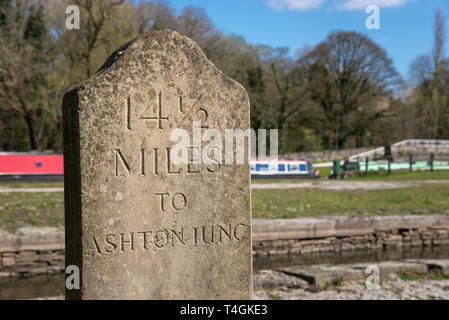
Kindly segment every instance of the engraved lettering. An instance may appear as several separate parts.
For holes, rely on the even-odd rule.
[[[187,200],[185,196],[181,193],[177,193],[173,196],[172,201],[172,205],[174,209],[179,211],[185,209],[187,205]]]
[[[103,237],[93,236],[92,241],[88,249],[88,253],[101,255],[106,254],[134,252],[144,252],[151,248],[164,249],[189,246],[196,247],[206,246],[210,247],[218,245],[222,245],[233,242],[238,243],[246,239],[249,226],[243,223],[237,224],[222,224],[171,228],[155,228],[152,230],[133,232],[109,233]],[[104,248],[99,246],[104,243],[106,244]],[[194,235],[191,238],[186,235]]]
[[[199,108],[201,109],[197,112],[197,116],[201,119],[201,115],[203,115],[203,120],[201,122],[203,123],[204,120],[204,123],[207,122],[209,116],[207,111],[203,108]],[[203,125],[200,127],[205,129],[210,128],[206,125]]]
[[[139,119],[148,120],[157,120],[158,122],[158,129],[163,129],[162,122],[163,121],[168,121],[168,115],[167,117],[163,117],[162,112],[162,92],[159,92],[158,97],[158,116],[156,117],[147,117],[143,116]]]
[[[134,233],[130,233],[130,240],[125,240],[125,234],[123,233],[120,234],[121,246],[121,250],[124,251],[125,251],[124,246],[126,244],[130,244],[130,248],[133,252],[134,250]]]
[[[188,153],[188,164],[183,164],[178,166],[171,161],[170,155],[173,149],[169,148],[166,148],[166,163],[159,163],[159,148],[152,148],[153,152],[153,164],[148,164],[148,158],[152,158],[147,155],[147,149],[142,148],[132,156],[126,155],[119,149],[113,149],[114,155],[114,176],[119,177],[138,176],[145,177],[151,174],[158,176],[165,171],[163,167],[166,166],[166,175],[199,174],[205,171],[211,173],[216,173],[221,169],[221,165],[218,160],[212,157],[209,157],[209,164],[200,165],[200,158],[195,158],[201,153],[193,147],[192,147]],[[195,157],[192,155],[189,153],[194,153]]]
[[[198,231],[199,227],[193,227],[194,231],[194,240],[195,238],[194,243],[196,247],[198,243]]]
[[[120,158],[120,162],[127,172],[128,173],[124,175],[129,175],[130,173],[130,167],[128,163],[124,157],[119,149],[114,149],[114,150],[116,154],[115,161],[115,170],[116,176],[119,176],[119,160]]]
[[[189,160],[187,166],[187,172],[191,174],[194,173],[200,173],[200,170],[194,170],[192,166],[195,164],[201,163],[201,160],[197,157],[195,157],[195,153],[198,157],[198,154],[201,154],[200,149],[199,147],[191,147],[189,148],[190,152],[188,152]]]
[[[174,244],[175,237],[177,238],[180,243],[184,245],[186,244],[186,240],[184,238],[184,228],[181,228],[181,234],[180,234],[176,231],[172,229],[171,231],[173,236],[172,239],[172,246],[175,246],[175,242]]]
[[[139,235],[143,235],[143,246],[145,250],[148,249],[148,239],[147,235],[151,235],[152,233],[151,231],[148,231],[144,232],[138,232]]]
[[[160,207],[162,211],[162,212],[166,212],[164,205],[164,196],[169,196],[169,193],[156,193],[156,196],[160,196],[161,198],[160,197],[160,202],[161,206]]]
[[[165,230],[160,230],[156,232],[154,240],[154,243],[156,247],[161,248],[165,247],[169,242],[169,235],[167,231]]]
[[[244,227],[245,229],[246,225],[244,224],[237,224],[234,230],[234,238],[237,240],[241,241],[247,238],[246,237],[246,236],[243,235],[243,236],[239,238],[237,235],[238,227]]]
[[[153,148],[154,152],[154,171],[155,175],[159,175],[158,168],[158,150],[157,148]]]
[[[208,241],[206,240],[207,236],[206,235],[206,231],[207,227],[203,226],[202,229],[202,235],[203,243],[207,244],[211,244],[213,241],[213,226],[210,226],[211,230],[211,233],[209,237],[211,239]]]
[[[170,174],[179,174],[181,173],[181,169],[179,167],[178,171],[173,171],[172,167],[171,169],[170,153],[170,149],[172,148],[166,148],[167,152],[167,173]]]
[[[141,149],[141,172],[142,176],[145,176],[146,175],[145,170],[145,149]]]
[[[123,154],[120,149],[114,149],[115,155],[115,176],[129,176],[133,170],[133,172],[137,171],[136,167],[138,167],[139,163],[138,159],[140,155],[140,176],[146,176],[145,165],[145,149],[141,149],[139,153],[141,154],[136,157],[133,157],[131,161],[128,161]]]
[[[95,253],[95,251],[99,254],[101,255],[102,253],[99,246],[96,238],[95,237],[94,235],[93,238],[93,243],[95,247],[94,248],[90,247],[89,246],[89,251],[94,251]]]
[[[115,239],[115,234],[108,234],[106,237],[106,243],[113,249],[107,248],[106,247],[106,252],[110,252],[108,253],[115,251],[117,248],[117,244],[114,242],[113,242]],[[112,241],[111,239],[112,237]]]
[[[229,230],[225,230],[221,225],[218,225],[220,231],[219,236],[219,241],[221,244],[222,240],[222,234],[224,233],[229,240],[232,241],[232,237],[231,235],[232,231],[232,226],[233,225],[229,224]]]

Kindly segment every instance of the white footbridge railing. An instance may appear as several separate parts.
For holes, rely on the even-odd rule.
[[[409,147],[407,146],[414,147],[426,148],[445,149],[449,149],[449,140],[441,140],[419,139],[409,139],[398,142],[391,145],[391,148],[402,147]],[[367,158],[370,159],[375,157],[379,155],[384,155],[384,147],[380,147],[375,149],[358,154],[352,156],[348,158],[351,161],[358,160],[356,159],[362,160]]]

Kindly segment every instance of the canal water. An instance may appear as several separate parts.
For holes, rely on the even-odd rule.
[[[406,259],[449,259],[449,247],[438,247],[436,248],[418,248],[407,250],[374,250],[352,251],[309,254],[259,258],[255,257],[253,260],[254,272],[264,269],[274,269],[287,266],[300,265],[331,264],[335,265],[339,264],[376,262]],[[0,280],[0,300],[31,299],[54,297],[62,299],[64,295],[64,274],[48,276],[36,276],[28,278],[9,280]]]

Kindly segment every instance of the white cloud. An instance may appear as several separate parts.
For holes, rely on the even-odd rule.
[[[354,10],[355,9],[363,9],[367,7],[369,5],[375,5],[382,8],[392,7],[396,7],[404,5],[408,0],[346,0],[337,7],[340,9]]]
[[[285,9],[285,8],[292,11],[302,11],[321,7],[324,1],[325,0],[268,0],[268,3],[273,9],[278,10]]]
[[[273,9],[278,10],[287,9],[291,11],[305,11],[307,10],[321,8],[324,3],[329,3],[333,6],[339,9],[346,10],[364,9],[369,5],[376,5],[382,8],[403,6],[402,5],[411,0],[267,0],[268,3]]]

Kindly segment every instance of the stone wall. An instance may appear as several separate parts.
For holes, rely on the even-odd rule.
[[[40,228],[20,228],[15,234],[10,234],[0,229],[0,279],[19,277],[23,277],[40,274],[53,274],[63,272],[65,266],[64,245],[64,232],[57,229],[48,227]]]
[[[276,219],[271,220],[259,219],[253,221],[253,254],[257,256],[265,256],[299,254],[318,252],[377,249],[386,249],[399,248],[404,249],[414,247],[431,247],[449,245],[449,215],[433,215],[429,216],[397,216],[357,218],[335,217],[330,218]]]
[[[427,215],[425,216],[394,216],[350,217],[309,218],[287,219],[254,219],[252,236],[253,246],[253,255],[262,257],[323,252],[379,249],[432,247],[449,245],[449,215]],[[47,228],[21,228],[14,235],[0,230],[0,279],[41,274],[63,273],[64,267],[64,231]]]

